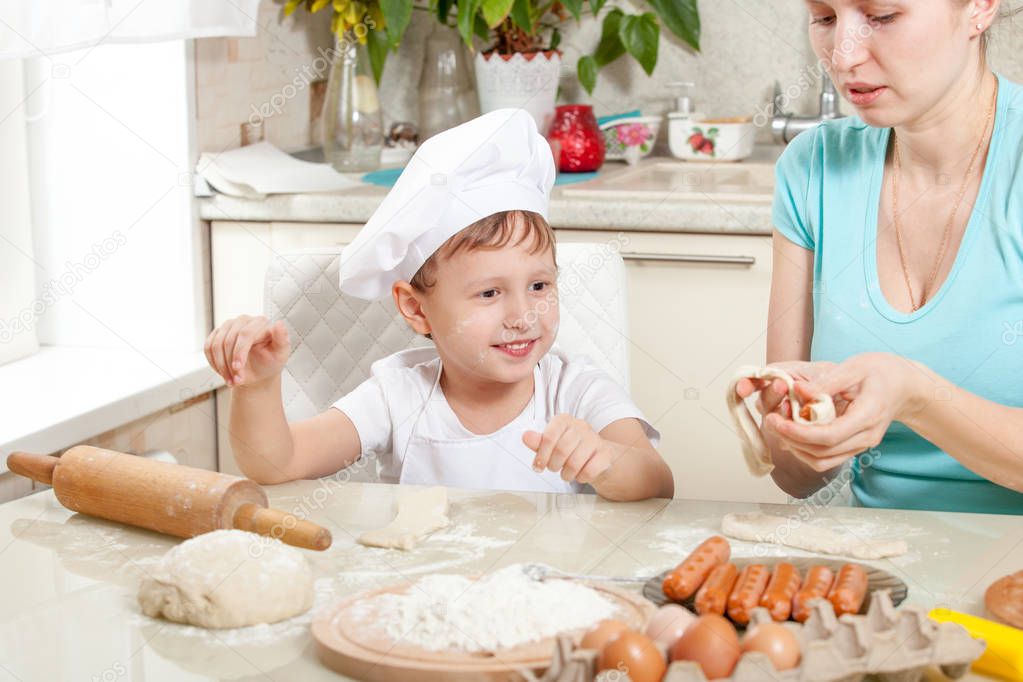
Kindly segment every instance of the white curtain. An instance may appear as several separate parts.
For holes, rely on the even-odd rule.
[[[146,42],[219,36],[256,36],[259,0],[0,0],[0,59],[37,57],[90,47],[103,43]]]
[[[0,316],[0,365],[34,353],[38,350],[36,327],[34,262],[27,162],[25,117],[21,105],[24,95],[21,63],[14,61],[0,61],[0,183]]]

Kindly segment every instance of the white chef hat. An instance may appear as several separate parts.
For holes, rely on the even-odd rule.
[[[390,191],[354,240],[342,250],[340,265],[340,287],[344,293],[364,299],[374,300],[386,297],[395,281],[410,280],[425,262],[443,243],[469,225],[495,213],[511,210],[531,211],[547,217],[549,196],[556,174],[552,153],[546,139],[538,132],[533,117],[526,110],[505,108],[491,112],[431,137],[420,146]]]

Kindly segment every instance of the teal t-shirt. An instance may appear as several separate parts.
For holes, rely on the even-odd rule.
[[[910,314],[894,310],[881,292],[877,272],[876,251],[879,199],[890,130],[871,127],[855,116],[825,122],[793,139],[777,163],[773,216],[774,227],[789,240],[814,252],[812,359],[839,362],[863,352],[889,352],[920,361],[961,388],[1003,405],[1023,406],[1023,88],[1000,76],[993,134],[981,186],[951,273],[924,307]],[[865,506],[1023,514],[1023,495],[982,478],[900,422],[893,422],[877,449],[854,462],[852,489],[856,502]],[[935,225],[936,239],[942,226]]]

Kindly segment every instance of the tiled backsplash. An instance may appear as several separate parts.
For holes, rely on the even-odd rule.
[[[601,71],[593,97],[587,97],[575,78],[575,64],[580,55],[592,51],[599,37],[600,24],[588,19],[581,26],[569,25],[561,44],[564,55],[560,102],[592,102],[598,116],[636,108],[653,115],[673,109],[670,81],[695,81],[694,102],[698,110],[713,116],[753,115],[769,104],[775,80],[799,93],[789,108],[799,113],[816,113],[818,88],[815,80],[805,89],[797,86],[807,81],[813,59],[807,36],[805,4],[800,0],[718,0],[700,3],[703,53],[694,55],[663,30],[657,68],[648,78],[634,60],[624,57]],[[218,151],[239,146],[241,125],[251,118],[265,117],[265,138],[283,149],[294,150],[318,144],[315,124],[318,120],[314,80],[327,78],[326,62],[322,55],[332,44],[327,9],[315,15],[300,11],[284,19],[282,5],[266,0],[260,6],[257,38],[214,38],[196,40],[196,68],[199,150]],[[386,123],[417,120],[417,91],[425,39],[436,23],[426,12],[416,12],[399,52],[389,57],[379,90]],[[1020,26],[1007,18],[994,28],[990,56],[993,67],[1013,80],[1023,80],[1023,57]],[[769,141],[769,130],[761,129],[759,140]]]
[[[195,41],[198,130],[199,151],[216,152],[240,146],[241,124],[263,117],[266,139],[287,150],[310,146],[310,117],[311,83],[326,78],[327,68],[318,51],[332,45],[327,10],[312,16],[305,12],[297,12],[288,18],[283,18],[282,5],[265,0],[260,3],[258,36],[251,38],[203,38]]]

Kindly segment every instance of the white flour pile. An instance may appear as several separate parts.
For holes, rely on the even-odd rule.
[[[393,640],[431,650],[491,651],[515,646],[551,636],[563,631],[588,627],[616,612],[616,605],[589,587],[565,580],[533,581],[525,575],[519,563],[497,571],[476,581],[457,575],[431,575],[420,578],[403,594],[381,595],[365,602],[365,614]]]

